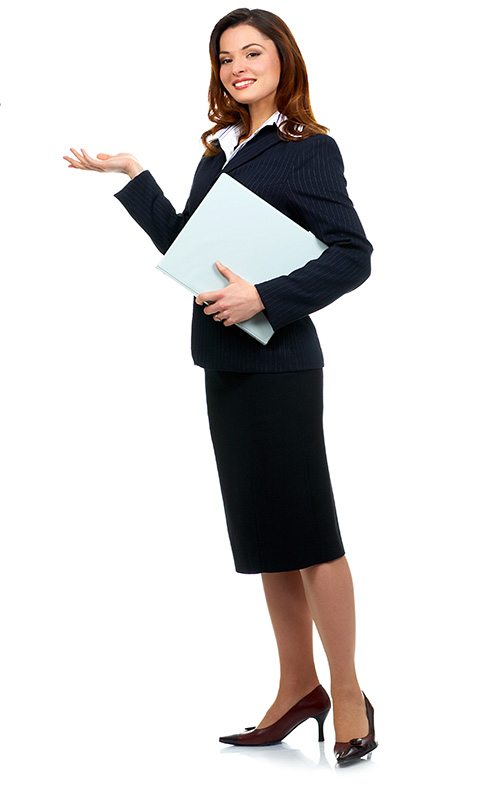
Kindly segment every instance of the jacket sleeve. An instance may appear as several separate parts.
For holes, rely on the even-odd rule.
[[[372,246],[365,236],[364,230],[347,192],[342,156],[335,140],[327,134],[319,134],[298,143],[298,153],[287,182],[287,195],[291,217],[328,246],[319,257],[308,261],[305,265],[287,274],[255,284],[265,308],[264,313],[275,331],[324,307],[346,293],[360,286],[370,275]]]
[[[153,242],[162,254],[166,252],[189,219],[190,213],[189,197],[184,210],[180,213],[176,213],[175,208],[165,195],[149,170],[144,170],[129,181],[121,190],[114,194],[132,217],[150,237]]]

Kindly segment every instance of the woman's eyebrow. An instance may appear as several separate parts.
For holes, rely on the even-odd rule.
[[[261,44],[253,43],[249,44],[248,44],[241,48],[241,50],[243,50],[251,46],[256,46],[254,45],[260,46],[263,48],[264,48]],[[219,52],[219,56],[222,54],[230,54],[229,52],[224,50],[220,50]]]

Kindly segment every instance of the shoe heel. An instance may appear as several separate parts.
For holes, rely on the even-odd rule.
[[[324,740],[324,729],[323,731],[324,722],[329,712],[329,708],[327,710],[316,716],[314,716],[318,723],[318,727],[319,731],[318,736],[318,741],[323,742]]]

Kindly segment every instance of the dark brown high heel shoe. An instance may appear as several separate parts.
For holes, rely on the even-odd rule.
[[[379,745],[375,740],[374,717],[374,710],[370,702],[362,690],[365,701],[365,704],[369,726],[369,732],[365,737],[353,738],[347,742],[339,741],[335,741],[334,751],[338,764],[342,765],[351,763],[368,754]]]
[[[318,722],[319,732],[318,741],[324,741],[323,723],[331,707],[331,701],[328,694],[320,683],[315,689],[301,699],[273,724],[263,728],[247,727],[245,732],[220,737],[218,741],[235,745],[272,745],[278,743],[299,725],[313,716]]]

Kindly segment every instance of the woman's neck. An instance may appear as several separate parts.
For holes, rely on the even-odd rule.
[[[254,118],[251,118],[251,128],[248,134],[244,136],[240,136],[238,141],[238,145],[247,139],[258,130],[267,119],[277,111],[277,109],[274,109],[263,117],[258,120],[254,120]]]

